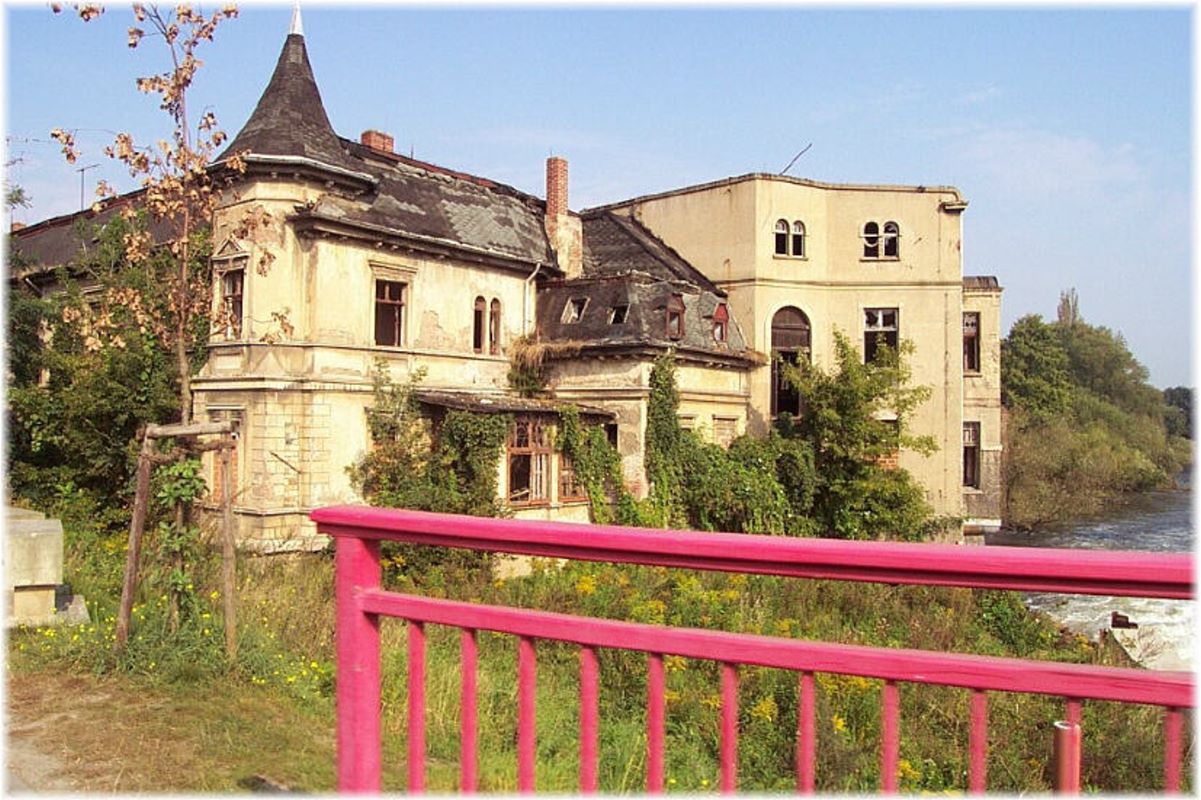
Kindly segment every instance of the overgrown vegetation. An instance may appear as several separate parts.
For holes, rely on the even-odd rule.
[[[1017,320],[1002,345],[1002,400],[1010,412],[1006,474],[1006,523],[1019,528],[1055,524],[1101,512],[1129,494],[1173,485],[1173,476],[1191,462],[1191,443],[1180,435],[1190,432],[1191,391],[1177,388],[1164,393],[1147,384],[1148,371],[1132,356],[1120,334],[1083,322],[1072,293],[1064,293],[1057,321],[1049,323],[1032,314]]]

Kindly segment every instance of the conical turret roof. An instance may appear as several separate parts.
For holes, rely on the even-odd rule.
[[[330,123],[323,105],[307,54],[304,37],[298,33],[290,33],[287,37],[273,75],[249,119],[222,155],[222,159],[236,153],[248,151],[251,155],[296,157],[308,159],[342,169],[358,172],[362,169],[348,157]]]

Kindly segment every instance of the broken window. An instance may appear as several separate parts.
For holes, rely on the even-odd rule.
[[[405,284],[401,282],[382,280],[377,280],[375,300],[375,345],[398,347],[404,345],[403,334]]]
[[[980,422],[964,422],[963,427],[963,486],[978,489],[980,485]]]
[[[879,346],[884,345],[896,351],[898,345],[898,334],[899,330],[898,321],[899,311],[895,308],[870,308],[865,310],[864,339],[864,351],[865,363],[874,362],[877,358]]]
[[[978,373],[980,369],[979,312],[964,312],[963,317],[963,368],[965,373]]]
[[[566,305],[561,318],[561,322],[565,324],[571,324],[579,322],[582,317],[583,313],[588,301],[588,298],[571,298]]]
[[[729,315],[726,303],[719,303],[716,308],[713,315],[713,337],[716,343],[725,343],[728,339],[728,331]]]
[[[775,223],[775,254],[780,255],[788,255],[789,251],[788,247],[789,243],[789,226],[787,220],[781,219]]]
[[[614,305],[610,309],[609,321],[611,325],[617,325],[624,324],[627,318],[629,308],[628,304]]]
[[[771,413],[773,417],[786,413],[796,416],[800,414],[801,398],[795,387],[785,379],[782,373],[782,363],[797,365],[803,359],[809,361],[811,333],[809,320],[803,312],[794,307],[785,307],[776,312],[772,319],[771,329],[772,377]]]
[[[499,300],[494,298],[491,302],[490,306],[489,327],[489,353],[497,356],[500,352],[501,326],[501,305]]]
[[[566,453],[559,453],[559,493],[558,498],[560,502],[585,501],[589,499],[586,487],[577,479],[572,459]]]
[[[221,312],[225,339],[237,339],[241,337],[243,320],[243,291],[245,271],[241,269],[232,269],[224,272],[221,277]]]
[[[895,222],[890,221],[885,223],[883,230],[883,256],[887,258],[895,258],[899,256],[899,225]]]
[[[805,257],[805,225],[800,221],[794,221],[792,225],[791,250],[791,255],[797,257]]]
[[[604,428],[607,441],[612,447],[616,449],[618,444],[618,423],[605,423]]]
[[[673,293],[670,298],[666,310],[666,336],[671,339],[679,339],[683,337],[684,331],[684,319],[685,307],[682,295]]]
[[[473,351],[476,353],[482,353],[484,344],[484,330],[486,307],[486,301],[482,296],[478,296],[474,301],[473,320]]]
[[[550,438],[542,419],[536,416],[519,416],[515,421],[507,444],[508,466],[508,499],[512,505],[532,505],[545,503],[548,499],[548,468],[551,451]]]
[[[875,222],[868,222],[864,225],[862,237],[864,245],[863,250],[863,256],[866,258],[878,258],[880,254],[879,243],[879,225]]]

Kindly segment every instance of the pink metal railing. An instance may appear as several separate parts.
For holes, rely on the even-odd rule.
[[[312,512],[321,532],[335,536],[338,784],[340,791],[380,791],[380,616],[400,617],[409,623],[408,785],[411,792],[425,789],[425,624],[447,625],[462,630],[460,791],[473,792],[477,786],[476,631],[485,630],[518,636],[518,788],[529,793],[535,786],[536,640],[574,643],[580,647],[580,791],[597,791],[598,671],[596,650],[602,647],[646,652],[648,659],[647,738],[647,792],[664,791],[665,655],[673,655],[721,663],[720,790],[736,791],[738,666],[748,664],[798,672],[797,787],[812,793],[815,780],[814,673],[825,672],[884,680],[881,701],[881,790],[896,792],[899,751],[899,683],[926,683],[971,689],[968,790],[979,794],[986,788],[988,691],[1046,694],[1066,698],[1066,722],[1079,725],[1083,700],[1096,699],[1164,707],[1164,789],[1171,793],[1180,790],[1184,709],[1194,707],[1192,674],[836,644],[641,624],[429,598],[386,591],[380,587],[379,540],[388,540],[526,555],[827,579],[1170,598],[1193,598],[1192,555],[991,547],[986,550],[945,545],[860,543],[489,519],[345,505]]]

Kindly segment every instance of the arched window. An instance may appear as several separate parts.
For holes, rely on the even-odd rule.
[[[896,222],[890,221],[885,223],[883,230],[883,253],[884,257],[894,258],[899,256],[899,227]]]
[[[879,241],[879,226],[877,222],[872,221],[865,224],[863,230],[863,241],[864,243],[863,254],[865,258],[878,258],[880,254]]]
[[[794,221],[792,225],[791,255],[798,257],[805,257],[805,225],[800,221]]]
[[[789,226],[786,220],[780,218],[775,225],[775,254],[780,255],[788,255],[789,235]]]
[[[482,354],[484,342],[484,330],[486,307],[486,301],[481,295],[475,299],[473,317],[473,352]]]
[[[771,326],[772,380],[771,412],[773,417],[786,413],[796,416],[800,414],[800,396],[794,387],[782,378],[781,371],[781,362],[797,365],[803,357],[807,362],[810,358],[811,329],[807,316],[796,307],[783,307],[773,316]]]
[[[496,355],[500,353],[501,323],[501,305],[499,300],[494,298],[491,302],[490,308],[489,329],[489,354]]]
[[[729,315],[726,303],[719,303],[716,308],[713,315],[713,337],[716,343],[724,343],[728,341],[728,331]]]

